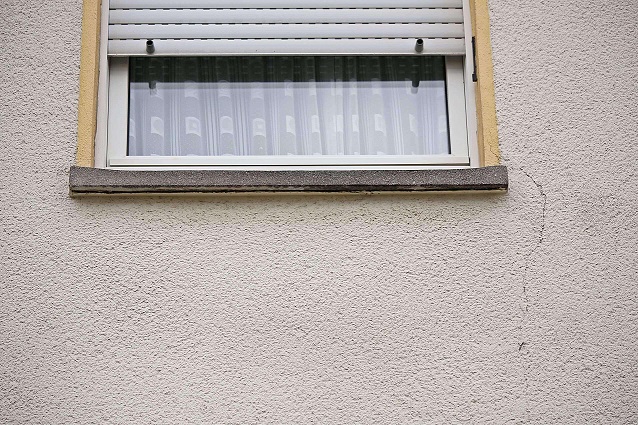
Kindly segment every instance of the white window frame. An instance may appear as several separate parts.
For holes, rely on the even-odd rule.
[[[409,156],[387,155],[371,155],[361,156],[347,155],[331,156],[323,155],[255,156],[127,156],[129,110],[129,57],[107,57],[109,1],[103,0],[102,5],[99,90],[98,95],[98,121],[95,151],[95,167],[100,168],[158,170],[188,169],[259,170],[324,170],[328,169],[369,170],[469,168],[479,166],[474,85],[472,78],[474,68],[471,41],[471,26],[468,0],[464,0],[464,15],[466,54],[462,56],[445,56],[450,153],[446,155],[413,155]]]

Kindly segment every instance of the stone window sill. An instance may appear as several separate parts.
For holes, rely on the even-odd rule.
[[[478,168],[436,170],[391,170],[287,171],[187,170],[151,171],[99,169],[73,166],[70,171],[69,188],[73,196],[96,194],[173,193],[235,193],[258,192],[407,192],[485,190],[489,191],[508,190],[508,175],[506,166],[495,166]]]

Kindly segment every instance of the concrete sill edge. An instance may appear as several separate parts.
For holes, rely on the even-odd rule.
[[[114,170],[72,166],[69,175],[69,187],[72,196],[95,194],[169,193],[230,193],[253,192],[405,192],[482,190],[493,191],[505,191],[508,187],[508,175],[506,166],[494,166],[478,168],[434,170],[375,170],[263,171],[219,170],[176,170],[160,171]]]

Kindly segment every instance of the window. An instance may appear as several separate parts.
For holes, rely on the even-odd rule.
[[[83,0],[83,11],[76,166],[70,168],[70,194],[162,192],[200,192],[506,190],[508,169],[500,165],[487,0],[307,0],[302,3],[288,0]],[[161,98],[159,112],[147,106]],[[109,39],[110,26],[117,27]]]
[[[97,162],[112,168],[168,169],[181,168],[270,169],[412,169],[434,167],[464,167],[480,165],[477,149],[469,0],[314,0],[301,3],[292,0],[112,0],[103,6],[103,26],[109,37],[101,53],[108,58],[108,101],[101,102],[108,125],[96,146]]]

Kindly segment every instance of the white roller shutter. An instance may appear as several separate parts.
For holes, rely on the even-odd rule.
[[[146,41],[152,38],[155,49],[154,55],[166,56],[189,55],[308,54],[312,55],[333,54],[426,54],[465,55],[467,25],[464,21],[464,0],[109,0],[108,55],[146,56]],[[423,50],[419,53],[415,49],[416,39],[423,39]]]

